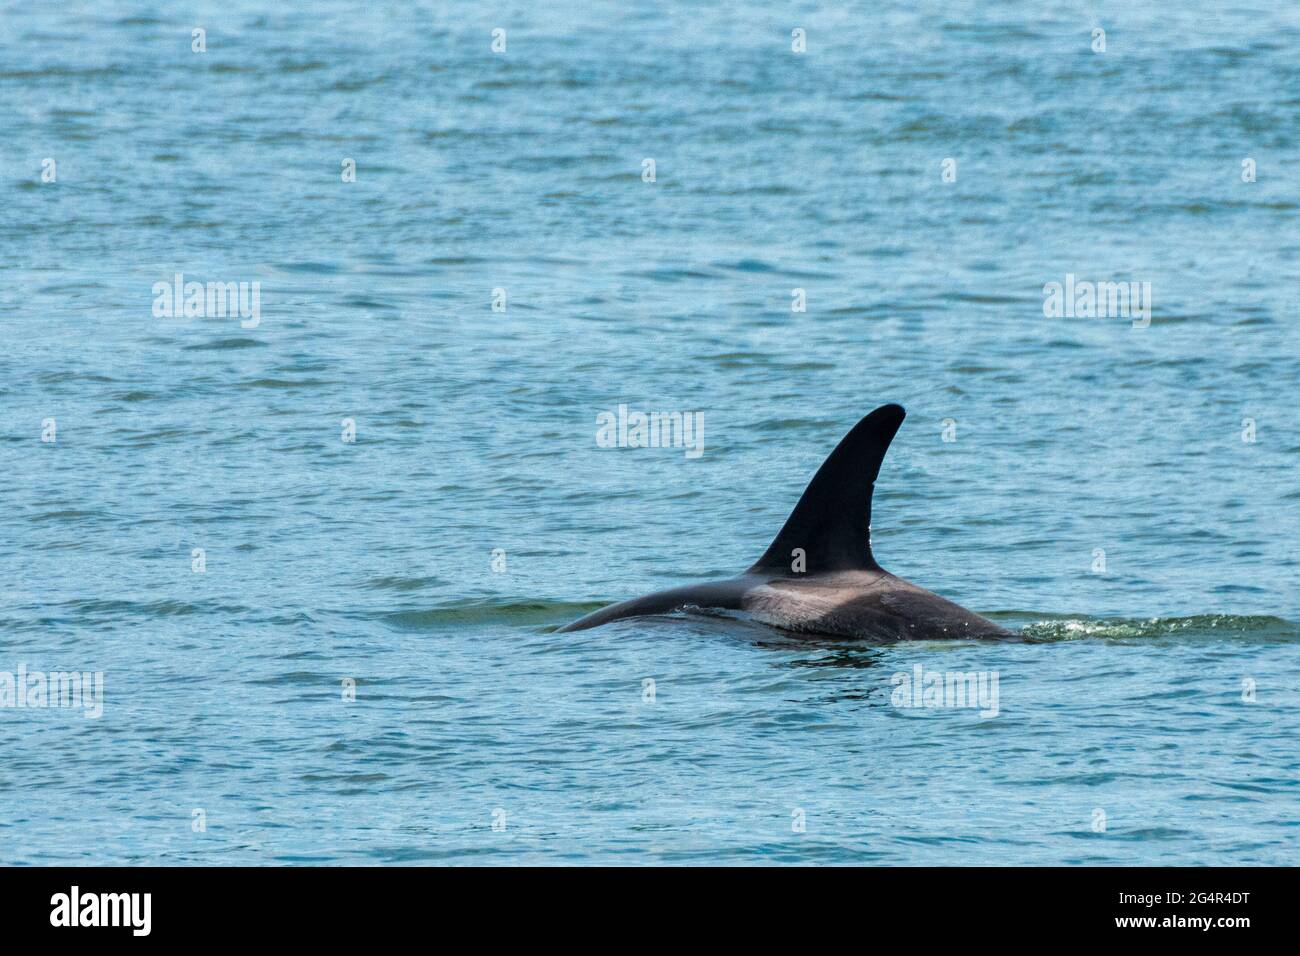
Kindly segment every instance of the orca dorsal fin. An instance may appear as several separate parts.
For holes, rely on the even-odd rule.
[[[750,572],[793,571],[795,548],[804,550],[806,573],[847,570],[882,570],[873,558],[870,545],[872,490],[886,452],[906,413],[900,405],[887,404],[871,412],[849,431],[817,471],[778,535]]]

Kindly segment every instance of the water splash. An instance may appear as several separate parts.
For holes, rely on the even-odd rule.
[[[1300,626],[1281,618],[1265,616],[1211,614],[1179,617],[1137,619],[1115,618],[1056,617],[1027,624],[1021,628],[1022,636],[1034,642],[1066,641],[1090,638],[1133,640],[1173,637],[1186,638],[1200,638],[1205,637],[1287,641],[1300,639]]]

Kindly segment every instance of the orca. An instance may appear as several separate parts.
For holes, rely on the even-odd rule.
[[[882,461],[906,414],[900,405],[888,404],[875,409],[850,430],[818,470],[779,533],[759,560],[739,576],[669,589],[605,607],[557,629],[564,632],[593,628],[616,620],[693,609],[738,610],[751,619],[791,633],[883,641],[937,639],[1002,639],[1014,637],[1014,633],[960,606],[884,570],[873,558],[870,540],[872,494]]]

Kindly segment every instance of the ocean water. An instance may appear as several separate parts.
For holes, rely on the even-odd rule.
[[[0,707],[0,835],[5,863],[1295,864],[1300,856],[1300,489],[1298,464],[1300,11],[1292,4],[1046,3],[419,5],[210,3],[4,4],[0,19],[0,585],[0,672],[103,672],[100,717],[74,707]],[[860,416],[887,400],[910,411],[876,486],[874,552],[888,569],[1023,632],[1022,642],[871,645],[795,638],[746,622],[693,613],[559,635],[554,628],[608,601],[743,569],[764,550],[825,455]],[[596,417],[619,407],[701,413],[704,449],[599,447]],[[1045,284],[1149,282],[1150,319],[1044,315]],[[899,706],[895,690],[915,670],[997,677],[997,710]],[[189,282],[258,283],[258,312],[168,316],[154,287],[179,273]]]

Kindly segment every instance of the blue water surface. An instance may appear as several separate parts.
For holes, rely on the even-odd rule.
[[[0,707],[0,860],[6,863],[1294,864],[1300,856],[1299,426],[1300,9],[1293,4],[1037,3],[353,3],[5,3],[0,11],[0,671],[103,671],[103,716],[67,707]],[[826,453],[861,415],[889,400],[910,412],[875,489],[874,551],[885,567],[1024,633],[1024,642],[871,645],[794,638],[754,623],[691,613],[560,635],[554,628],[608,601],[742,569],[763,552]],[[596,418],[619,407],[702,413],[705,449],[599,447]],[[1151,319],[1044,316],[1044,285],[1067,279],[1150,283]],[[998,676],[998,711],[897,706],[895,679],[916,669]],[[258,282],[259,315],[156,315],[156,282]]]

